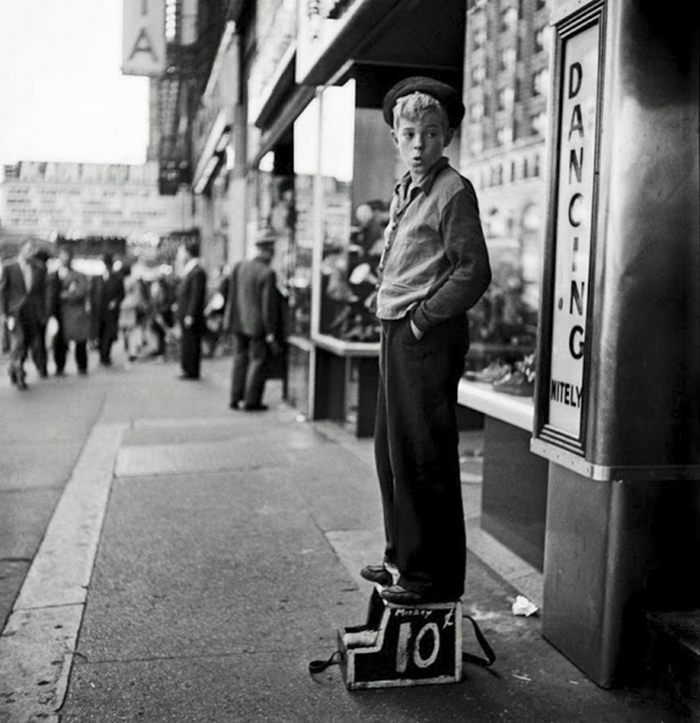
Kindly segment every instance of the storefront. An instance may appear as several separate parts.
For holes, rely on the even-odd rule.
[[[697,540],[686,511],[700,509],[697,491],[698,375],[698,203],[697,82],[697,47],[690,36],[661,18],[636,15],[633,1],[573,3],[543,0],[488,3],[475,0],[355,0],[340,2],[268,0],[256,3],[233,3],[241,81],[230,131],[233,159],[228,174],[238,239],[231,261],[247,252],[258,229],[271,226],[279,235],[274,263],[287,306],[288,357],[285,381],[286,399],[310,420],[333,419],[359,437],[373,434],[378,346],[377,324],[369,309],[390,192],[403,171],[379,109],[385,92],[399,79],[417,73],[441,78],[462,90],[467,115],[448,152],[451,161],[476,187],[494,275],[490,290],[470,313],[472,342],[458,396],[471,424],[483,425],[485,438],[481,527],[543,575],[545,635],[602,686],[617,680],[630,639],[620,619],[632,597],[666,605],[699,603],[694,588],[682,601],[676,584],[648,599],[647,584],[679,571],[667,549],[650,539],[643,515],[657,529],[662,519],[652,507],[678,513],[684,521],[682,542],[696,550]],[[685,135],[688,155],[677,155],[684,143],[653,145],[664,129]],[[199,181],[215,193],[217,165],[203,156],[197,168],[213,168],[211,181]],[[646,192],[635,180],[646,166],[657,170]],[[622,309],[634,301],[647,311],[631,322]],[[630,56],[650,72],[648,84],[630,70]],[[640,333],[648,321],[669,352]],[[635,388],[643,389],[651,403],[636,404]],[[217,153],[224,131],[205,143]],[[615,136],[613,116],[629,134]],[[658,247],[659,238],[672,246],[675,256]],[[655,387],[646,381],[660,375],[667,381]],[[644,54],[645,42],[664,51]],[[608,627],[593,636],[602,619]],[[675,70],[664,58],[678,58]]]

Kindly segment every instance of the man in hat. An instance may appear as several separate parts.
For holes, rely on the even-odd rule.
[[[256,254],[254,258],[240,261],[234,266],[228,281],[224,327],[234,335],[234,345],[230,405],[233,410],[241,407],[247,411],[260,411],[268,408],[262,402],[264,391],[269,355],[279,353],[279,347],[276,337],[279,309],[276,275],[271,265],[275,250],[276,237],[272,229],[265,229],[256,239]]]
[[[453,168],[443,153],[464,115],[464,107],[455,88],[428,77],[411,77],[400,82],[386,94],[382,110],[393,140],[408,170],[394,189],[379,271],[375,310],[381,323],[379,391],[375,432],[375,455],[384,511],[386,545],[382,564],[364,567],[360,575],[380,586],[380,595],[389,602],[404,605],[460,599],[464,589],[466,546],[461,491],[456,415],[457,391],[469,342],[467,312],[479,299],[490,283],[491,271],[473,185]]]

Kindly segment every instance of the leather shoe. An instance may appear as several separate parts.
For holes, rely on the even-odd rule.
[[[362,568],[360,572],[360,576],[367,581],[387,587],[391,585],[393,581],[391,573],[382,565],[369,565]]]
[[[398,605],[409,606],[421,604],[430,601],[422,594],[408,589],[398,584],[384,588],[379,591],[380,596],[387,602]]]
[[[268,406],[264,404],[259,404],[255,405],[244,405],[243,408],[246,411],[264,411],[268,409]]]

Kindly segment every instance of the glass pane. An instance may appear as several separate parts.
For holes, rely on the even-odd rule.
[[[309,337],[311,328],[311,295],[312,263],[314,239],[314,181],[318,166],[319,112],[319,101],[314,99],[294,123],[294,159],[295,233],[294,244],[288,261],[289,269],[289,334]]]
[[[321,179],[323,199],[322,206],[322,236],[323,240],[321,268],[319,330],[323,334],[329,334],[343,338],[351,327],[353,315],[353,307],[357,299],[349,283],[349,253],[352,218],[352,191],[354,148],[355,82],[351,80],[340,87],[328,87],[322,95]]]

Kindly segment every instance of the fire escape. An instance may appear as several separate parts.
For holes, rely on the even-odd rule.
[[[159,192],[163,195],[175,195],[182,185],[189,185],[192,180],[193,167],[192,148],[192,128],[198,100],[205,87],[219,42],[224,29],[228,4],[227,0],[166,0],[165,32],[166,40],[166,71],[156,82],[157,104],[156,120],[158,129]]]

